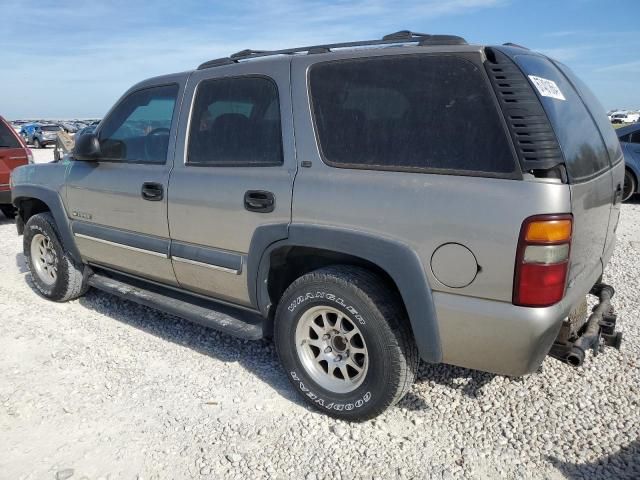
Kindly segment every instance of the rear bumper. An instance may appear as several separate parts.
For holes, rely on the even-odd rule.
[[[594,270],[570,287],[562,301],[550,307],[540,308],[521,307],[505,302],[487,300],[440,292],[433,293],[437,316],[444,363],[510,376],[521,376],[535,371],[548,353],[558,334],[564,320],[575,306],[582,302],[602,273],[601,265],[597,265]]]

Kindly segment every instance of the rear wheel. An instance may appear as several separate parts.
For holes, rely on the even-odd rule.
[[[623,202],[629,200],[637,190],[637,184],[636,179],[633,173],[629,170],[625,170],[624,182],[622,200]]]
[[[373,418],[401,399],[412,386],[418,367],[418,355],[403,305],[378,276],[361,268],[345,266],[335,266],[320,269],[300,277],[285,292],[277,308],[274,335],[275,344],[281,361],[291,382],[307,403],[332,416],[346,420],[359,421]]]
[[[43,296],[49,299],[62,302],[76,298],[84,294],[87,289],[83,276],[82,267],[75,264],[65,249],[60,239],[55,222],[50,213],[46,212],[31,216],[25,225],[23,245],[23,249],[31,274],[34,285]]]
[[[35,138],[33,144],[34,144],[34,148],[38,149],[42,148],[41,144],[38,138]]]

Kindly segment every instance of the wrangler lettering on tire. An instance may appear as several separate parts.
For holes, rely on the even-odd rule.
[[[277,309],[274,332],[276,349],[292,383],[307,403],[335,417],[353,421],[360,421],[372,418],[401,399],[410,388],[415,378],[418,364],[418,354],[402,304],[378,276],[367,270],[352,266],[334,266],[320,269],[300,277],[285,291]]]

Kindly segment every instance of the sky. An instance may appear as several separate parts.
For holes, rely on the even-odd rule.
[[[274,49],[305,45],[379,38],[388,33],[406,29],[418,32],[461,35],[471,43],[491,45],[513,42],[545,53],[567,64],[590,86],[606,109],[621,108],[640,109],[640,0],[416,0],[408,3],[373,0],[333,1],[303,0],[245,0],[227,1],[205,0],[39,0],[34,3],[23,0],[0,0],[0,114],[9,119],[30,118],[98,118],[103,116],[122,93],[135,83],[148,77],[196,68],[200,63],[247,48]]]

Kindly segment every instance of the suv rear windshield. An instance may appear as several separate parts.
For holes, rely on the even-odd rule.
[[[602,138],[601,134],[587,108],[568,79],[547,58],[531,55],[515,55],[514,60],[528,77],[536,90],[563,152],[569,178],[572,182],[585,181],[596,176],[609,168],[609,152]],[[540,94],[540,90],[534,85],[534,81],[544,84],[545,79],[555,83],[561,95],[547,91],[542,87],[545,94]],[[594,115],[600,114],[600,107],[590,106],[593,110]]]
[[[490,91],[480,69],[471,61],[451,55],[401,55],[337,61],[317,64],[311,68],[309,80],[311,98],[321,153],[328,164],[341,167],[395,170],[413,170],[440,173],[456,172],[493,176],[514,176],[516,164]]]
[[[52,132],[56,132],[60,130],[61,129],[59,126],[55,125],[44,125],[46,126],[42,126],[39,128],[43,131]]]
[[[0,122],[0,148],[20,148],[22,147],[20,143],[17,139],[15,135],[10,131],[10,127],[8,127],[3,123]]]

